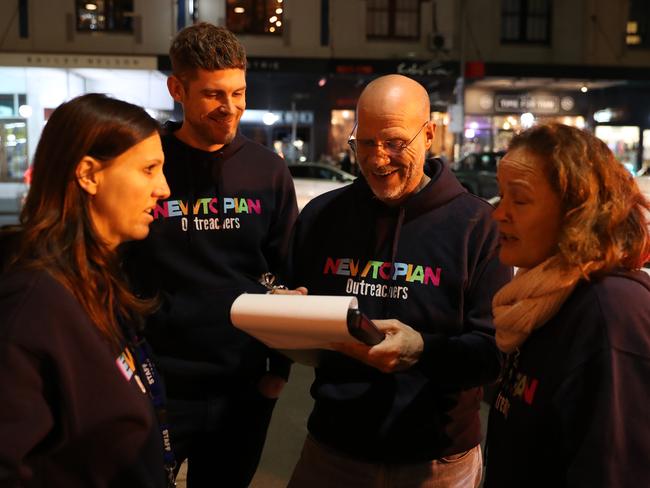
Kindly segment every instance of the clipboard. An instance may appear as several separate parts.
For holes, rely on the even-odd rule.
[[[370,346],[377,344],[384,338],[384,334],[359,310],[356,297],[350,296],[289,295],[273,294],[261,295],[253,294],[242,294],[233,303],[230,314],[232,324],[238,328],[269,346],[276,349],[328,349],[331,343],[358,341]]]

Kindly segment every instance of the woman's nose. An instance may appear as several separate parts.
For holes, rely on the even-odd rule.
[[[155,189],[155,196],[159,199],[165,199],[169,197],[171,192],[165,177],[161,174],[161,179]]]

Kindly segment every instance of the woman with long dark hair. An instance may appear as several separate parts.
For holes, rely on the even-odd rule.
[[[140,317],[151,309],[151,303],[139,300],[129,290],[120,272],[118,249],[122,242],[146,237],[157,200],[170,195],[162,170],[163,157],[157,123],[142,108],[98,94],[87,94],[63,104],[54,111],[44,129],[35,154],[32,184],[21,214],[21,229],[15,236],[7,268],[0,278],[0,463],[0,486],[89,486],[154,487],[165,486],[162,436],[151,401],[159,399],[159,386],[144,344],[137,339]]]

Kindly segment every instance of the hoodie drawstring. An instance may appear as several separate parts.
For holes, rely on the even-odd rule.
[[[405,206],[400,206],[398,214],[392,241],[391,249],[390,266],[390,275],[391,279],[395,273],[395,262],[398,249],[401,232],[405,218],[406,210]],[[382,312],[385,317],[387,310],[387,300],[385,296],[382,301]]]

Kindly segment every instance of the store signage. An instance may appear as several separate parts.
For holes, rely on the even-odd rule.
[[[583,113],[586,109],[584,99],[566,91],[522,92],[495,92],[481,89],[469,88],[465,91],[465,98],[466,112],[476,114],[521,114],[529,112],[534,114],[549,115],[565,115]]]
[[[247,69],[255,71],[280,71],[280,62],[277,60],[257,59],[253,59],[249,58],[247,61]]]
[[[397,65],[396,73],[411,76],[443,76],[445,77],[453,75],[451,71],[443,67],[439,62],[433,61],[429,61],[425,62],[402,62]]]
[[[529,112],[547,114],[556,114],[560,112],[560,97],[551,95],[497,95],[495,98],[495,112],[519,113]]]
[[[366,64],[336,64],[334,70],[335,73],[340,74],[363,74],[368,75],[373,73],[374,69],[372,65]]]
[[[22,53],[0,53],[0,66],[42,67],[63,68],[97,68],[120,69],[146,69],[148,70],[157,69],[157,58],[153,56],[123,56],[101,55],[72,54],[32,53],[24,54]]]

